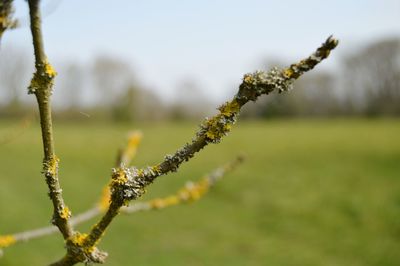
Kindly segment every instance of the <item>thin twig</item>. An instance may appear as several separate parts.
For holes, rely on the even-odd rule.
[[[74,231],[70,219],[71,214],[64,202],[58,176],[58,166],[59,160],[55,153],[52,124],[51,107],[51,98],[53,83],[56,73],[47,60],[44,50],[41,28],[41,19],[39,7],[40,0],[28,0],[36,69],[28,89],[29,94],[35,94],[39,108],[44,155],[43,164],[43,171],[49,190],[49,195],[52,201],[54,209],[52,223],[57,226],[66,241],[67,253],[63,258],[51,265],[73,265],[80,262],[88,264],[93,263],[104,263],[107,253],[99,251],[96,246],[112,221],[119,213],[122,207],[127,206],[129,202],[138,198],[145,193],[145,187],[152,183],[159,176],[176,171],[183,162],[191,159],[198,152],[210,143],[219,143],[224,136],[230,131],[237,118],[241,109],[247,102],[256,100],[259,96],[268,94],[274,91],[282,92],[290,89],[294,80],[313,68],[324,59],[328,57],[329,53],[338,45],[338,41],[330,37],[309,57],[284,69],[274,68],[268,72],[258,71],[244,75],[242,84],[239,86],[239,90],[232,100],[219,107],[219,113],[212,118],[204,120],[192,141],[186,144],[172,155],[167,155],[161,163],[144,169],[128,168],[123,164],[130,159],[131,154],[122,154],[119,160],[120,164],[113,171],[110,186],[110,201],[105,213],[98,223],[94,225],[89,234],[82,234]],[[213,176],[205,179],[168,198],[154,200],[146,205],[131,209],[131,212],[147,209],[156,209],[199,198],[210,188],[221,174],[219,172]],[[11,236],[0,237],[0,245],[6,246],[16,242],[16,235],[20,239],[32,238],[42,234],[52,232],[48,229],[40,229]],[[92,209],[76,217],[76,222],[82,222],[97,214],[102,209],[97,206],[98,210]],[[10,15],[11,0],[6,0],[7,6],[0,5],[0,11],[7,10],[6,17]]]
[[[48,226],[40,228],[13,234],[7,235],[0,235],[0,248],[8,247],[20,242],[25,242],[33,239],[38,238],[58,232],[58,228],[55,226]],[[72,217],[69,222],[70,222],[71,226],[75,226],[79,224],[89,220],[106,211],[109,205],[110,195],[109,186],[107,185],[103,190],[101,198],[97,204],[92,208],[82,213]],[[142,133],[139,131],[133,131],[128,134],[126,147],[122,148],[117,155],[116,167],[122,164],[129,164],[136,154],[138,146],[142,138]]]
[[[58,166],[59,160],[55,154],[53,134],[51,108],[51,97],[54,78],[57,74],[47,60],[44,50],[41,28],[41,18],[39,6],[39,0],[29,0],[29,8],[34,51],[35,55],[35,65],[36,69],[27,92],[35,94],[39,108],[44,153],[43,166],[43,170],[49,190],[49,195],[52,201],[54,209],[52,223],[57,226],[65,239],[70,238],[73,234],[73,229],[68,220],[71,214],[68,208],[65,204],[62,195],[62,190],[59,183],[58,174]]]

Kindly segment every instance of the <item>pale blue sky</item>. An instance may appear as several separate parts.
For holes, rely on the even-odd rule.
[[[269,58],[281,57],[290,60],[299,59],[306,56],[331,34],[340,39],[340,49],[320,68],[335,66],[342,54],[350,49],[358,49],[362,43],[366,43],[381,37],[400,37],[400,0],[348,0],[328,1],[306,0],[301,1],[219,0],[184,1],[180,0],[126,0],[116,1],[94,0],[43,0],[45,46],[50,60],[57,63],[65,60],[86,63],[91,61],[96,55],[105,54],[118,57],[132,63],[140,82],[168,97],[181,81],[189,77],[198,82],[210,98],[221,100],[234,91],[243,74],[254,70]],[[31,52],[31,39],[28,27],[26,1],[16,0],[16,16],[22,20],[23,27],[6,33],[2,45],[20,47]]]

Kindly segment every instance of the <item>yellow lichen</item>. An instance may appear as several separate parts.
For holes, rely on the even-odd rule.
[[[206,134],[207,138],[211,139],[212,140],[216,139],[216,135],[215,132],[211,131],[207,131]]]
[[[70,240],[74,245],[79,246],[80,246],[80,247],[84,245],[84,241],[85,241],[88,235],[89,234],[84,233],[80,233],[78,232],[76,233],[72,236]]]
[[[287,78],[291,78],[294,72],[293,71],[291,68],[288,68],[283,71],[283,75]]]
[[[225,132],[226,131],[227,132],[231,130],[232,126],[231,124],[225,124],[223,128]]]
[[[14,244],[16,241],[15,237],[12,235],[3,235],[5,236],[0,236],[0,248],[4,248]]]
[[[103,188],[102,195],[101,199],[99,201],[98,206],[100,210],[104,212],[105,211],[107,210],[110,204],[110,201],[111,195],[109,186],[108,185]]]
[[[151,170],[158,174],[159,173],[161,172],[161,168],[160,165],[156,165],[152,167]]]
[[[139,176],[143,176],[144,174],[144,169],[138,169],[137,172],[138,177]]]
[[[221,106],[219,109],[222,115],[226,116],[230,116],[237,113],[240,109],[240,107],[239,103],[235,100],[232,101],[227,103]]]
[[[77,247],[82,248],[81,250],[85,253],[88,254],[92,253],[95,249],[96,248],[95,245],[91,246],[87,245],[85,245],[85,243],[88,237],[88,235],[89,234],[76,232],[69,240],[73,245]]]
[[[197,190],[189,190],[189,196],[190,194],[189,200],[195,201],[201,198],[202,195],[200,191],[196,189]]]
[[[139,131],[134,131],[129,134],[128,141],[128,147],[133,148],[137,147],[137,146],[140,142],[142,138],[142,133]]]
[[[60,160],[55,154],[51,159],[48,164],[48,171],[54,175],[56,174],[58,168],[58,164]]]
[[[178,196],[182,199],[180,200],[189,201],[195,201],[201,198],[208,190],[210,186],[209,179],[205,178],[200,181],[196,183],[191,183],[181,190],[178,194]]]
[[[71,213],[68,207],[66,205],[60,212],[60,214],[59,212],[61,218],[67,220],[69,217],[70,219]]]
[[[125,173],[123,169],[119,168],[113,177],[113,178],[112,184],[117,184],[121,185],[126,183],[127,182],[127,178]]]
[[[47,76],[51,78],[54,78],[57,74],[57,73],[54,69],[51,64],[46,61],[44,64],[44,71]]]
[[[59,161],[60,161],[58,157],[55,155],[53,155],[50,159],[44,162],[43,167],[43,172],[47,175],[53,176],[53,177],[57,175],[58,165]]]
[[[167,206],[170,206],[175,205],[179,203],[179,198],[176,196],[170,196],[166,198],[165,197],[165,202]]]
[[[29,94],[36,93],[39,91],[47,93],[49,96],[52,92],[52,90],[54,78],[57,74],[53,67],[49,64],[47,60],[46,61],[42,63],[38,63],[36,66],[36,71],[33,75],[33,77],[30,84],[28,88],[28,92]]]
[[[247,74],[243,77],[245,78],[243,79],[245,83],[252,83],[253,81],[253,77],[251,75]]]
[[[180,190],[176,195],[172,195],[164,198],[157,198],[147,202],[151,209],[159,209],[171,206],[176,205],[183,202],[189,202],[198,200],[208,191],[210,186],[210,182],[208,178],[203,178],[202,180],[196,183],[190,183]]]
[[[154,199],[149,202],[149,206],[152,208],[157,209],[163,208],[165,204],[164,203],[162,199],[156,198],[158,199]]]
[[[135,132],[130,133],[128,137],[128,142],[127,146],[123,152],[122,155],[121,162],[124,164],[129,164],[136,154],[137,150],[137,148],[142,138],[142,133],[138,131],[133,131]]]
[[[68,239],[69,242],[74,246],[81,248],[81,250],[84,252],[82,253],[88,254],[92,253],[96,248],[95,245],[85,245],[85,243],[88,237],[88,235],[89,234],[76,232],[73,236]]]
[[[228,117],[230,119],[233,114],[232,111],[236,109],[227,108],[229,109],[224,111],[226,115],[220,114],[218,115],[212,119],[206,121],[203,127],[207,130],[204,133],[207,139],[214,142],[218,142],[221,138],[229,132],[231,128],[234,121],[227,120]]]
[[[173,195],[165,198],[157,198],[152,200],[148,203],[151,208],[157,209],[164,208],[170,206],[179,204],[180,200],[179,196]]]

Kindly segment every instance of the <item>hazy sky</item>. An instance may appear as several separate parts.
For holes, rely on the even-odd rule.
[[[301,1],[219,0],[185,0],[122,0],[118,1],[92,0],[42,0],[44,17],[43,22],[46,51],[50,60],[57,63],[65,60],[89,63],[96,55],[105,54],[118,57],[131,63],[139,81],[143,84],[169,97],[180,82],[189,78],[195,80],[204,90],[204,94],[213,99],[221,100],[234,91],[243,74],[259,68],[269,58],[284,58],[290,60],[296,60],[308,55],[312,51],[331,34],[340,39],[341,43],[336,54],[321,67],[332,67],[340,58],[340,54],[381,37],[400,37],[400,0],[345,0],[327,1],[305,0]],[[22,28],[5,33],[2,45],[19,47],[32,53],[31,40],[28,26],[27,7],[25,0],[15,0],[17,10],[16,15],[22,22]]]

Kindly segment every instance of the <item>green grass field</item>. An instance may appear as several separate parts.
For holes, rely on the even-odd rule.
[[[219,144],[209,146],[189,162],[183,165],[178,173],[161,177],[150,187],[144,199],[171,194],[189,180],[195,180],[241,153],[247,154],[247,161],[224,179],[204,198],[197,202],[149,212],[117,217],[99,246],[109,252],[108,265],[216,265],[324,265],[331,266],[400,265],[400,120],[279,120],[260,122],[239,122],[233,129],[232,133]],[[89,208],[98,198],[102,187],[109,181],[110,169],[114,164],[117,149],[123,145],[128,130],[139,128],[144,132],[144,138],[134,163],[140,166],[159,162],[166,153],[171,153],[192,137],[196,129],[196,124],[121,125],[88,123],[68,124],[55,122],[56,150],[61,159],[60,177],[66,201],[75,214]],[[7,140],[0,145],[0,234],[12,233],[49,224],[52,210],[45,183],[41,175],[42,148],[39,127],[34,124],[21,132],[9,121],[0,123],[0,139]],[[5,249],[0,265],[46,265],[64,255],[63,242],[59,234],[26,243],[22,243]],[[94,221],[78,227],[86,231]]]

